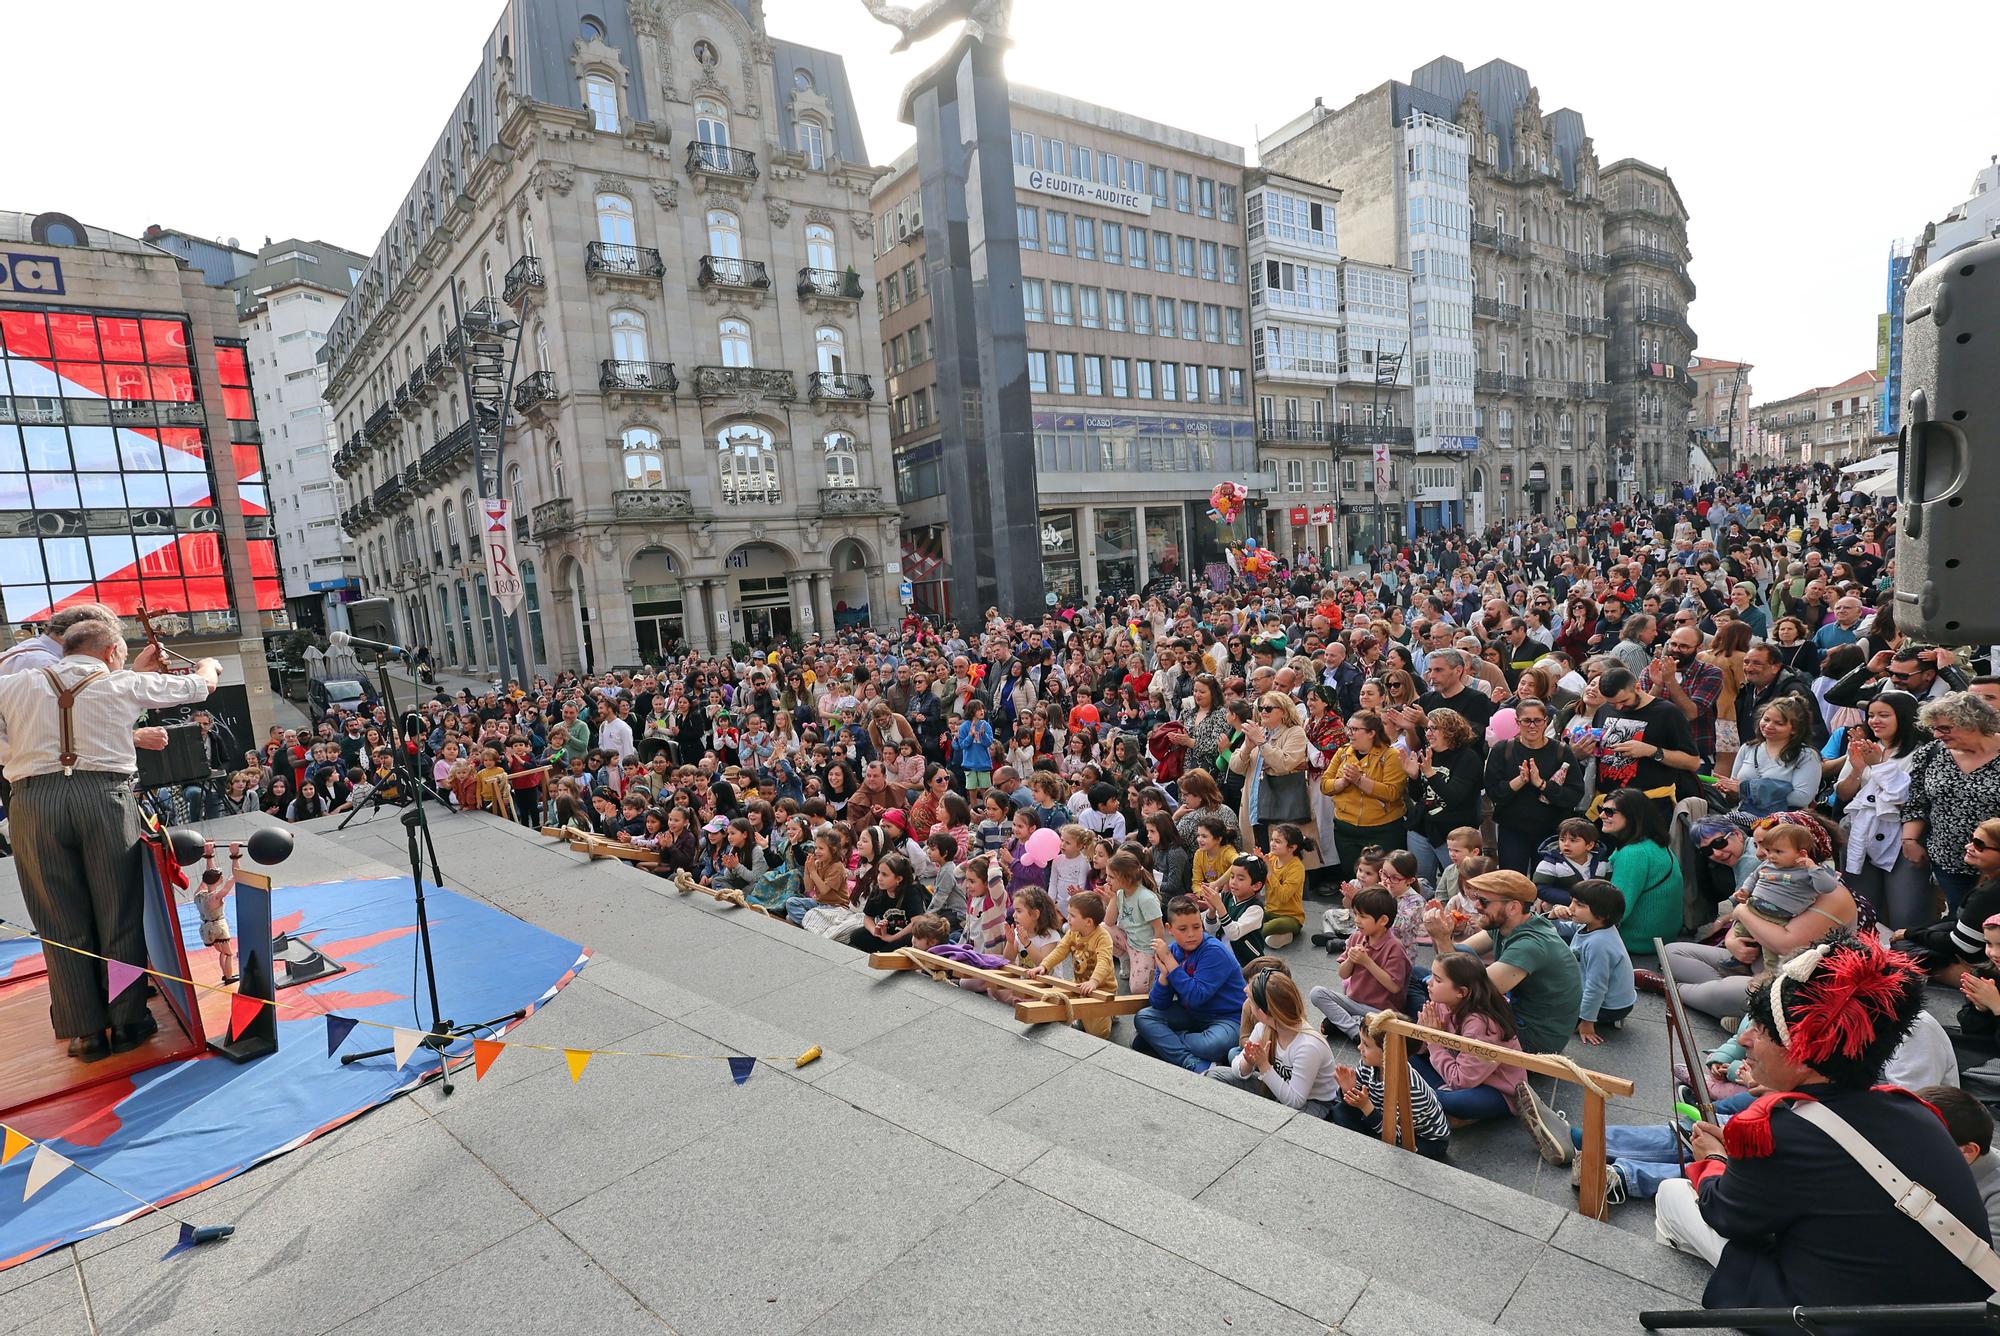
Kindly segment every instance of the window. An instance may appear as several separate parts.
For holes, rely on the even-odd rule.
[[[1182,368],[1182,380],[1183,398],[1187,403],[1200,402],[1201,386],[1200,367],[1192,364],[1184,364]]]
[[[1065,255],[1069,253],[1068,234],[1069,214],[1060,211],[1049,210],[1047,214],[1046,246],[1050,254]]]
[[[1044,282],[1039,279],[1024,279],[1022,288],[1024,319],[1031,322],[1040,322],[1045,319],[1044,300]]]
[[[848,488],[858,485],[858,456],[854,437],[845,432],[835,431],[827,434],[823,439],[826,467],[826,486],[830,488]]]
[[[627,197],[614,193],[598,194],[595,203],[599,241],[606,244],[632,246],[637,245],[632,202]]]
[[[549,454],[550,477],[552,486],[551,496],[567,496],[564,454],[560,442],[552,442]]]
[[[1176,237],[1177,271],[1182,277],[1194,277],[1196,273],[1196,260],[1197,248],[1195,239],[1188,237]]]
[[[1178,401],[1178,377],[1176,364],[1169,362],[1159,362],[1159,398],[1164,401]]]
[[[731,259],[740,259],[742,254],[741,227],[737,215],[727,210],[712,210],[707,213],[706,217],[709,254],[718,258]]]
[[[1199,339],[1199,305],[1191,301],[1182,301],[1180,305],[1180,337],[1187,340],[1194,341]]]
[[[719,324],[722,365],[726,367],[749,367],[753,365],[750,329],[747,323],[739,318],[723,319]]]
[[[1289,493],[1302,493],[1304,489],[1303,461],[1293,458],[1284,461],[1284,488]]]
[[[707,166],[724,169],[728,165],[730,137],[727,109],[718,101],[704,98],[696,101],[694,108],[699,157]]]
[[[1045,393],[1049,390],[1047,352],[1037,350],[1029,350],[1027,354],[1028,375],[1031,392]]]
[[[810,224],[805,231],[808,265],[812,268],[826,272],[837,270],[837,257],[833,229],[823,224]]]
[[[657,433],[645,427],[633,427],[625,430],[621,436],[623,471],[623,486],[627,489],[657,489],[665,485],[664,458]]]
[[[905,345],[904,336],[898,335],[892,337],[889,343],[889,353],[888,360],[890,373],[899,373],[905,369]]]
[[[1153,267],[1156,272],[1171,273],[1173,269],[1173,238],[1165,232],[1156,231],[1153,235]]]
[[[798,150],[805,156],[809,169],[817,171],[825,168],[825,130],[816,120],[801,117],[795,128]]]
[[[1216,211],[1216,184],[1213,180],[1205,178],[1197,178],[1197,211],[1203,218],[1214,218]]]
[[[1206,392],[1209,402],[1218,404],[1222,402],[1222,369],[1215,367],[1204,367],[1204,376]]]
[[[1213,242],[1201,242],[1200,247],[1200,275],[1204,280],[1215,281],[1219,278],[1219,246]]]
[[[1017,205],[1017,222],[1019,233],[1019,247],[1024,250],[1039,250],[1039,211],[1031,205]]]
[[[1222,308],[1213,304],[1202,305],[1203,335],[1206,342],[1219,343],[1222,339]]]
[[[1161,296],[1158,300],[1158,325],[1160,338],[1177,338],[1176,305],[1174,299]]]
[[[592,74],[584,79],[585,101],[591,115],[594,129],[601,132],[616,133],[620,130],[617,93],[612,81],[604,75]]]
[[[1111,358],[1109,364],[1110,386],[1111,397],[1124,398],[1129,397],[1129,368],[1127,360],[1123,358]]]
[[[1135,380],[1136,397],[1143,400],[1149,400],[1154,397],[1153,386],[1153,362],[1141,358],[1133,363]]]
[[[1192,211],[1193,180],[1190,174],[1177,171],[1174,175],[1174,198],[1176,211],[1187,213]]]
[[[1104,392],[1104,378],[1103,357],[1096,355],[1085,355],[1083,359],[1084,378],[1083,385],[1083,394],[1102,398]]]
[[[1317,492],[1330,492],[1330,465],[1328,460],[1316,458],[1313,462],[1312,473],[1312,491]]]
[[[1056,353],[1056,393],[1074,395],[1077,391],[1077,378],[1076,355],[1072,353]]]
[[[442,561],[444,548],[437,508],[432,508],[427,511],[427,528],[435,560]],[[518,474],[519,466],[515,465],[513,472]],[[517,513],[522,509],[517,500]]]
[[[895,274],[890,274],[882,285],[885,296],[886,311],[892,313],[899,309],[902,304],[902,297],[899,277]]]
[[[443,525],[447,542],[454,555],[459,553],[460,541],[457,529],[455,503],[448,498],[443,504]]]
[[[1126,229],[1126,249],[1130,266],[1134,268],[1145,269],[1148,263],[1147,236],[1145,228],[1131,226]]]
[[[1127,294],[1121,291],[1109,290],[1105,294],[1105,326],[1109,331],[1122,332],[1127,329]]]
[[[921,325],[912,327],[908,332],[909,364],[914,366],[928,360],[931,355],[930,349],[932,324],[930,320],[926,320]]]
[[[1227,373],[1229,401],[1232,406],[1244,406],[1247,402],[1247,395],[1244,371],[1240,368],[1230,368]]]
[[[1243,313],[1240,308],[1230,307],[1225,309],[1226,321],[1226,333],[1225,342],[1230,345],[1240,346],[1244,341],[1243,320]]]
[[[1079,215],[1075,220],[1075,256],[1080,259],[1096,259],[1096,220]]]
[[[1074,325],[1074,289],[1072,284],[1052,282],[1049,286],[1051,303],[1051,322],[1058,325]]]
[[[815,344],[819,371],[829,375],[843,375],[845,366],[844,347],[844,335],[838,327],[822,326],[815,331]]]
[[[645,362],[650,360],[645,317],[640,312],[628,309],[618,309],[610,313],[609,321],[613,359],[627,362]]]
[[[1147,294],[1132,294],[1132,333],[1140,335],[1150,335],[1152,331],[1152,297]]]
[[[774,503],[781,499],[773,436],[766,429],[751,423],[737,423],[724,426],[718,434],[721,498],[725,504]]]
[[[1094,287],[1081,287],[1079,291],[1079,323],[1082,328],[1095,329],[1102,327],[1101,294],[1100,290]]]

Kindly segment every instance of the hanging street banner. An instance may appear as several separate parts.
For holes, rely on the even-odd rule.
[[[509,502],[504,498],[482,498],[481,504],[485,517],[484,546],[489,589],[507,615],[512,616],[523,601],[524,591],[515,558],[512,522],[509,516]]]

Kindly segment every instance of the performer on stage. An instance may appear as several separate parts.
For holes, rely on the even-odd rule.
[[[61,662],[39,670],[0,676],[0,755],[12,790],[11,828],[23,892],[35,930],[50,940],[136,965],[144,965],[140,820],[132,786],[135,775],[134,722],[144,709],[201,702],[217,687],[220,668],[214,659],[203,659],[191,675],[155,673],[158,656],[149,646],[127,670],[128,649],[119,623],[92,618],[77,622],[63,635]],[[87,1062],[136,1047],[157,1029],[141,987],[134,986],[107,1004],[105,967],[101,961],[44,945],[56,1037],[70,1039],[69,1055]]]

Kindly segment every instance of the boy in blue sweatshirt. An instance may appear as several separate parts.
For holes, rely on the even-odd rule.
[[[1582,982],[1578,1034],[1588,1044],[1595,1045],[1604,1042],[1597,1026],[1618,1029],[1637,1003],[1633,966],[1623,938],[1616,930],[1626,911],[1623,893],[1609,881],[1591,878],[1574,885],[1568,914],[1576,929],[1570,944],[1578,959]]]
[[[1139,1048],[1197,1073],[1226,1058],[1239,1037],[1241,1016],[1246,994],[1242,972],[1229,945],[1205,931],[1200,904],[1188,895],[1176,895],[1167,907],[1167,936],[1153,940],[1158,976],[1149,994],[1149,1005],[1135,1017]]]

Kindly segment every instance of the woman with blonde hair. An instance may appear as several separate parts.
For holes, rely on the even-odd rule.
[[[1443,706],[1427,714],[1422,725],[1424,747],[1403,752],[1401,763],[1409,785],[1411,816],[1405,847],[1418,858],[1421,879],[1434,882],[1442,865],[1448,834],[1455,828],[1479,825],[1479,802],[1484,786],[1484,761],[1471,723],[1457,711]]]
[[[1717,668],[1723,674],[1723,684],[1714,706],[1715,726],[1715,755],[1714,774],[1732,773],[1734,757],[1741,745],[1736,720],[1736,697],[1744,682],[1743,660],[1753,638],[1747,622],[1733,621],[1719,626],[1708,646],[1698,654],[1698,660]]]
[[[1267,828],[1280,823],[1300,824],[1311,836],[1312,811],[1305,792],[1308,740],[1297,704],[1290,696],[1273,690],[1258,698],[1253,716],[1244,727],[1244,745],[1230,755],[1230,770],[1245,777],[1239,815],[1240,827],[1251,835],[1259,848],[1267,848]]]

